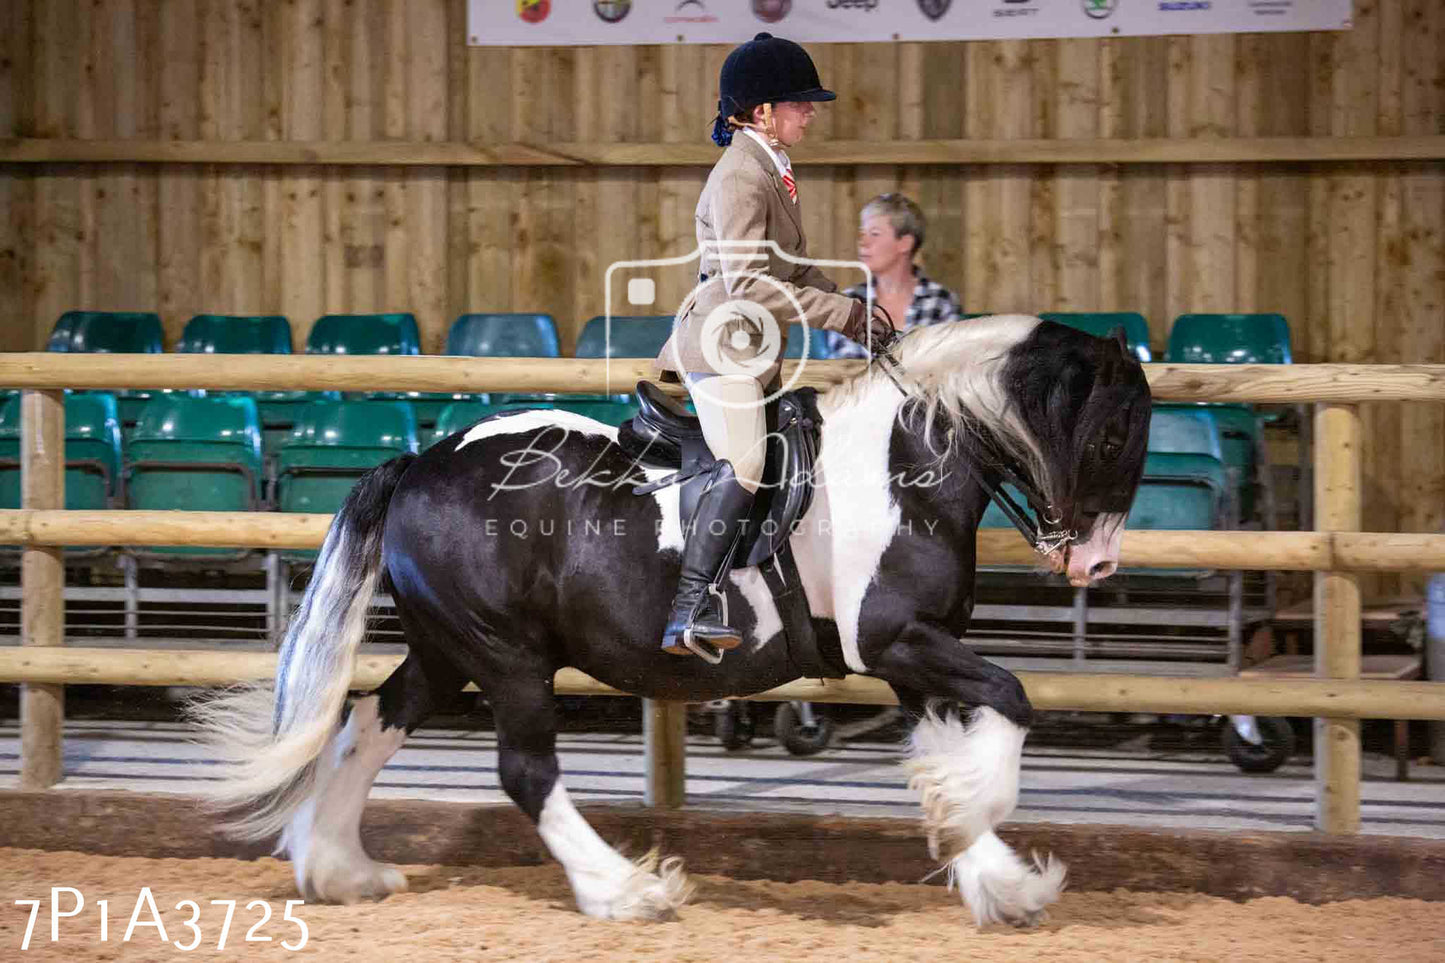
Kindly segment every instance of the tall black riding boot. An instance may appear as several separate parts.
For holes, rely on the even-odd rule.
[[[678,655],[694,653],[689,641],[704,653],[735,648],[741,644],[741,635],[726,625],[711,586],[723,578],[734,548],[748,519],[755,495],[738,483],[730,461],[719,460],[712,470],[706,489],[699,498],[683,552],[681,575],[671,615],[663,636],[662,650]]]

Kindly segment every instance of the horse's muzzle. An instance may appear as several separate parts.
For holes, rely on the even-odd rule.
[[[1097,516],[1086,540],[1073,543],[1052,554],[1049,559],[1053,571],[1057,574],[1067,573],[1071,586],[1086,587],[1108,578],[1118,567],[1120,548],[1126,515],[1122,513],[1110,513]]]

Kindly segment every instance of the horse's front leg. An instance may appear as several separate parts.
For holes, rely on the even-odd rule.
[[[903,705],[918,720],[910,739],[910,787],[919,789],[931,855],[948,860],[950,887],[956,884],[979,925],[1000,922],[1031,925],[1041,919],[1044,908],[1058,899],[1065,881],[1066,866],[1051,857],[1024,862],[993,831],[1017,805],[1022,746],[1032,719],[1032,708],[1018,678],[983,659],[945,630],[925,623],[911,622],[871,661],[870,674],[889,682]]]

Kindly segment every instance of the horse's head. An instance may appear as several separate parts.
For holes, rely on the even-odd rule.
[[[1120,330],[1115,337],[1098,338],[1058,323],[1045,321],[1011,349],[1000,373],[1005,391],[1036,446],[1035,484],[1059,516],[1062,530],[1078,534],[1073,542],[1050,557],[1055,572],[1067,572],[1071,583],[1082,587],[1107,577],[1117,568],[1122,530],[1144,468],[1152,399],[1143,369],[1129,351]]]

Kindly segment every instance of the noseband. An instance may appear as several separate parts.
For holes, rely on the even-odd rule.
[[[992,501],[1039,554],[1048,557],[1079,539],[1079,531],[1063,528],[1063,514],[1045,499],[1042,493],[1024,477],[1024,473],[1014,460],[1003,455],[998,471],[1000,482],[996,484],[983,474],[969,469]],[[872,352],[870,363],[880,362],[879,367],[906,398],[916,397],[915,393],[908,390],[901,379],[907,379],[903,366],[891,353],[900,336],[895,334]],[[1012,484],[1023,496],[1038,518],[1037,522],[1001,487],[1004,482]],[[892,320],[884,307],[875,304],[874,309],[878,311],[892,324]]]

